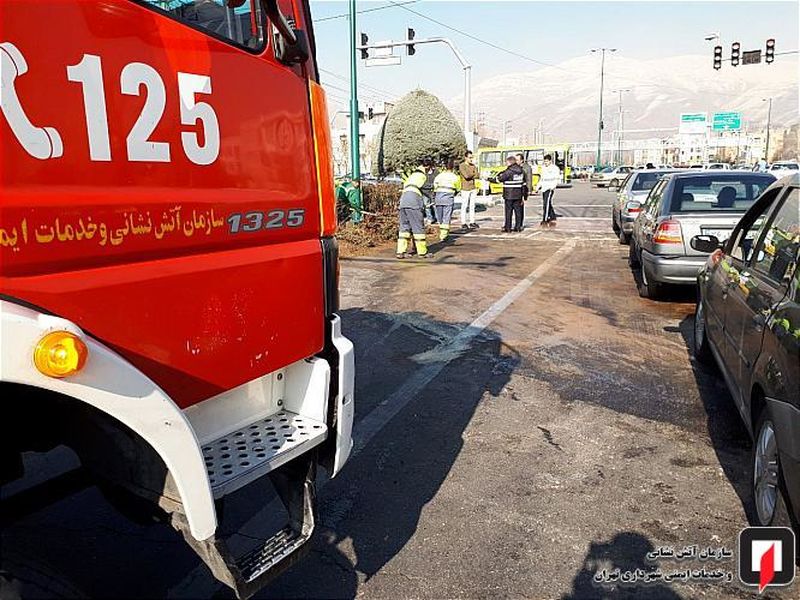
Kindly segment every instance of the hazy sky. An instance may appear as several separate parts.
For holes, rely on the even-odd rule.
[[[358,11],[389,7],[357,15],[357,29],[369,34],[369,42],[404,39],[407,27],[414,27],[417,38],[439,36],[451,38],[473,67],[473,83],[503,72],[532,71],[542,67],[533,60],[553,64],[587,54],[590,48],[601,46],[617,47],[620,56],[644,59],[687,54],[707,54],[711,62],[711,45],[703,39],[709,32],[720,32],[726,57],[732,41],[740,41],[743,50],[763,48],[766,38],[775,37],[777,51],[798,50],[798,0],[782,2],[753,1],[681,2],[563,2],[419,1],[395,7],[389,0],[358,1]],[[442,45],[418,46],[416,56],[407,57],[404,50],[395,49],[395,55],[402,55],[402,66],[367,67],[359,60],[360,97],[367,102],[397,96],[417,87],[426,88],[446,100],[459,94],[463,86],[462,72],[450,50]],[[349,76],[348,18],[333,18],[348,12],[348,2],[327,0],[311,0],[322,80],[327,86],[332,104],[346,102]],[[429,20],[425,16],[468,34],[523,55],[529,59],[510,55]],[[613,58],[606,64],[613,73]],[[397,3],[410,0],[392,0]]]

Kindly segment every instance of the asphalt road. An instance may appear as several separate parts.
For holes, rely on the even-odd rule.
[[[744,598],[753,595],[737,585],[735,561],[649,560],[647,554],[662,546],[734,547],[750,502],[747,481],[748,439],[722,382],[690,359],[694,291],[677,289],[665,302],[639,299],[626,261],[627,251],[610,231],[611,192],[580,183],[556,193],[557,230],[538,230],[540,196],[528,200],[527,228],[519,234],[501,234],[501,206],[479,212],[480,229],[436,247],[428,260],[397,261],[390,246],[342,262],[341,287],[344,332],[355,342],[357,371],[355,453],[339,478],[320,482],[320,529],[310,554],[256,597],[423,598],[510,596],[536,598]],[[29,589],[65,596],[190,598],[230,597],[172,531],[161,525],[139,525],[122,518],[94,487],[81,489],[3,528],[3,550],[21,564],[34,565]],[[656,566],[665,573],[705,567],[731,573],[735,582],[655,582],[644,586],[598,585],[593,578],[604,569],[649,570]],[[252,508],[264,505],[266,492],[258,487],[239,492],[226,503],[226,525],[245,547],[264,534]],[[47,467],[66,460],[63,455],[37,458]]]

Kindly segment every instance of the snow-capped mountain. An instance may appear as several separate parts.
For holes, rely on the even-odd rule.
[[[669,131],[654,131],[659,128],[677,128],[681,112],[715,112],[738,111],[743,113],[743,125],[751,130],[764,127],[767,117],[767,103],[762,100],[772,96],[772,127],[787,126],[798,122],[798,86],[800,76],[798,55],[778,56],[773,64],[741,65],[733,67],[726,61],[720,71],[714,71],[710,56],[681,56],[652,60],[638,60],[616,55],[606,56],[604,115],[606,135],[617,129],[619,116],[619,95],[615,90],[631,90],[623,92],[624,124],[625,131],[651,129],[647,131],[625,133],[626,137],[659,137],[669,135]],[[591,140],[596,137],[600,78],[599,57],[590,55],[528,72],[498,75],[473,84],[472,97],[473,118],[484,122],[490,134],[501,136],[503,121],[510,120],[509,137],[530,136],[542,118],[543,130],[551,140]],[[456,115],[463,114],[463,95],[447,103]]]

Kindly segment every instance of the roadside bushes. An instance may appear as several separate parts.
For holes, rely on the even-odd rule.
[[[401,188],[399,184],[388,182],[378,181],[376,182],[363,182],[362,189],[362,195],[363,207],[365,211],[372,214],[365,214],[362,222],[358,226],[351,223],[340,223],[336,236],[341,245],[342,254],[357,254],[359,249],[375,247],[396,239],[398,228],[397,203],[399,199]]]

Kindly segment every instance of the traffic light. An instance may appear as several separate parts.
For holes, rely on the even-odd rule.
[[[713,69],[717,70],[721,69],[722,63],[723,48],[719,45],[714,47],[714,52]]]
[[[372,120],[374,117],[374,111],[373,107],[368,107],[368,120]]]
[[[407,42],[409,42],[414,39],[415,35],[415,30],[412,28],[407,28]],[[414,55],[416,51],[415,49],[415,45],[407,43],[406,48],[408,56]]]
[[[740,50],[741,46],[739,42],[734,42],[731,46],[731,65],[735,67],[739,65],[740,61]]]
[[[766,41],[765,63],[771,63],[774,61],[775,51],[775,39],[771,38]]]
[[[361,51],[361,59],[367,59],[369,55],[368,49],[362,47],[368,45],[368,35],[362,32],[360,33],[361,47],[362,45]]]

